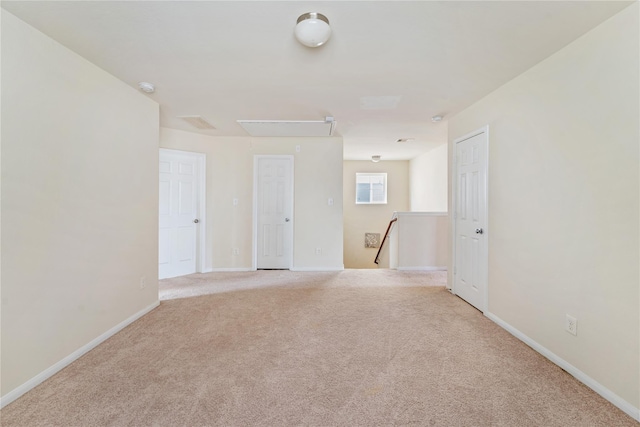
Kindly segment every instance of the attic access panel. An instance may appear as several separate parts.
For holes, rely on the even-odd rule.
[[[237,120],[238,124],[250,135],[256,137],[332,137],[336,122],[332,121],[287,121],[265,120]]]

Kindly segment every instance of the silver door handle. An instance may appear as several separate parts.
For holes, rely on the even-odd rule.
[[[285,218],[285,222],[289,222],[290,220],[290,218]]]
[[[197,224],[198,222],[199,224],[199,219],[194,219],[194,221],[193,222]]]
[[[483,229],[481,228],[477,228],[476,230],[475,228],[475,233],[478,234],[483,234]]]

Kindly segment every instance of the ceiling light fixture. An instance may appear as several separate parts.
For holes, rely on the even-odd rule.
[[[435,123],[442,121],[443,117],[442,115],[436,115],[431,118],[431,120],[434,124]]]
[[[380,161],[381,160],[381,156],[379,155],[373,155],[371,158],[372,162],[376,163]]]
[[[139,89],[147,93],[151,93],[155,92],[155,87],[153,84],[146,82],[139,82],[138,85]]]
[[[302,15],[298,18],[294,33],[299,42],[308,47],[319,47],[327,42],[331,35],[331,28],[327,17],[319,13],[314,12],[310,12]]]

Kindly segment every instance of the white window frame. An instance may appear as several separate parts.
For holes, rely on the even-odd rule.
[[[355,203],[359,205],[382,204],[387,204],[387,173],[356,173],[355,192],[356,192],[355,197]],[[368,202],[364,202],[358,201],[358,177],[383,177],[384,181],[384,201],[373,201],[373,193],[370,185],[370,198]]]

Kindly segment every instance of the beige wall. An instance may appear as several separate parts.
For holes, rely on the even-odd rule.
[[[344,258],[345,268],[377,268],[374,260],[378,249],[364,247],[365,233],[380,233],[382,239],[394,211],[409,211],[409,161],[383,161],[376,163],[369,161],[344,161]],[[363,205],[355,205],[355,174],[361,172],[387,173],[387,204]]]
[[[398,220],[394,226],[394,232],[397,236],[397,260],[390,263],[399,270],[446,269],[449,251],[448,218],[446,213],[437,214],[418,212],[398,213]]]
[[[206,200],[207,217],[206,227],[207,255],[205,269],[250,269],[252,265],[253,166],[254,154],[281,154],[294,156],[294,269],[334,270],[343,268],[342,251],[342,138],[262,138],[240,137],[215,137],[161,127],[160,136],[160,147],[165,148],[204,153],[207,157],[206,184]],[[328,198],[334,198],[334,206],[328,206]],[[233,248],[240,249],[240,255],[233,255]],[[322,255],[316,255],[316,247],[322,248]],[[237,206],[232,206],[235,197],[239,202]],[[296,145],[300,145],[300,151],[296,152]]]
[[[450,140],[489,124],[489,311],[586,374],[636,408],[640,406],[639,364],[639,189],[639,51],[638,2],[628,8],[450,120],[449,134]],[[578,318],[578,336],[563,331],[566,313]]]
[[[410,160],[409,170],[410,180],[410,210],[416,212],[447,212],[448,206],[448,158],[447,154],[448,144],[443,144],[415,158]]]
[[[157,271],[158,183],[158,105],[136,91],[3,10],[2,15],[2,207],[2,311],[1,316],[2,352],[1,356],[2,392],[4,396],[126,319],[153,305],[158,299]],[[146,278],[146,288],[139,287],[141,277]]]

